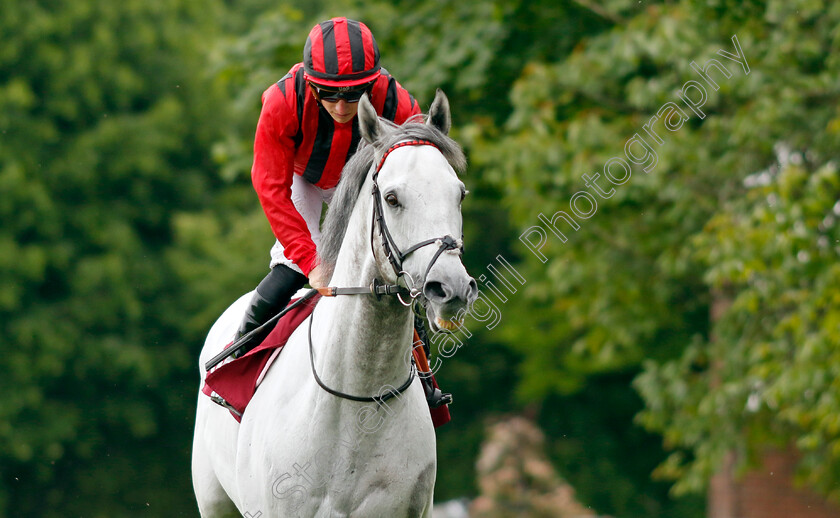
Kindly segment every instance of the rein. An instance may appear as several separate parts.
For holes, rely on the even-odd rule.
[[[314,356],[312,336],[312,323],[314,319],[314,311],[309,320],[309,326],[308,331],[309,341],[310,363],[312,372],[315,380],[321,388],[332,395],[340,398],[358,402],[373,402],[380,404],[404,392],[413,382],[416,370],[413,358],[408,379],[399,387],[381,395],[373,396],[357,396],[345,393],[331,388],[325,384],[317,374],[314,362]]]

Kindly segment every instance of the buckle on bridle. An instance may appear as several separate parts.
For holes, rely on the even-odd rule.
[[[439,248],[440,246],[445,250],[459,249],[460,247],[456,239],[450,235],[444,235],[440,240]]]

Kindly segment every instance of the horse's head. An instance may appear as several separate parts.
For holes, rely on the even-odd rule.
[[[466,194],[465,187],[444,154],[446,146],[457,146],[446,136],[451,126],[448,99],[439,89],[428,115],[424,131],[417,131],[395,145],[392,138],[384,138],[393,131],[381,122],[366,95],[359,103],[359,124],[362,137],[374,147],[379,166],[374,173],[375,228],[372,232],[375,258],[384,277],[396,280],[400,277],[425,298],[429,324],[434,331],[458,329],[466,311],[478,295],[476,281],[468,275],[461,260],[462,240],[461,202]]]

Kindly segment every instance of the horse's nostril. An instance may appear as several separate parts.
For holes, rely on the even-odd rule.
[[[425,284],[424,289],[424,294],[427,298],[436,300],[445,299],[447,298],[447,293],[442,283],[437,281],[430,281]]]
[[[474,278],[470,278],[468,285],[469,295],[468,293],[469,300],[471,300],[477,296],[478,288],[477,289],[477,284]]]

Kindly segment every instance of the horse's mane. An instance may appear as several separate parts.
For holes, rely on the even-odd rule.
[[[380,118],[381,129],[379,138],[372,144],[362,140],[357,151],[345,166],[329,207],[323,226],[321,243],[318,251],[320,263],[331,275],[346,232],[350,217],[378,150],[384,150],[401,141],[409,139],[418,139],[427,140],[435,144],[456,172],[461,173],[466,169],[466,159],[460,145],[436,128],[423,122],[424,118],[420,115],[413,117],[400,126]]]

